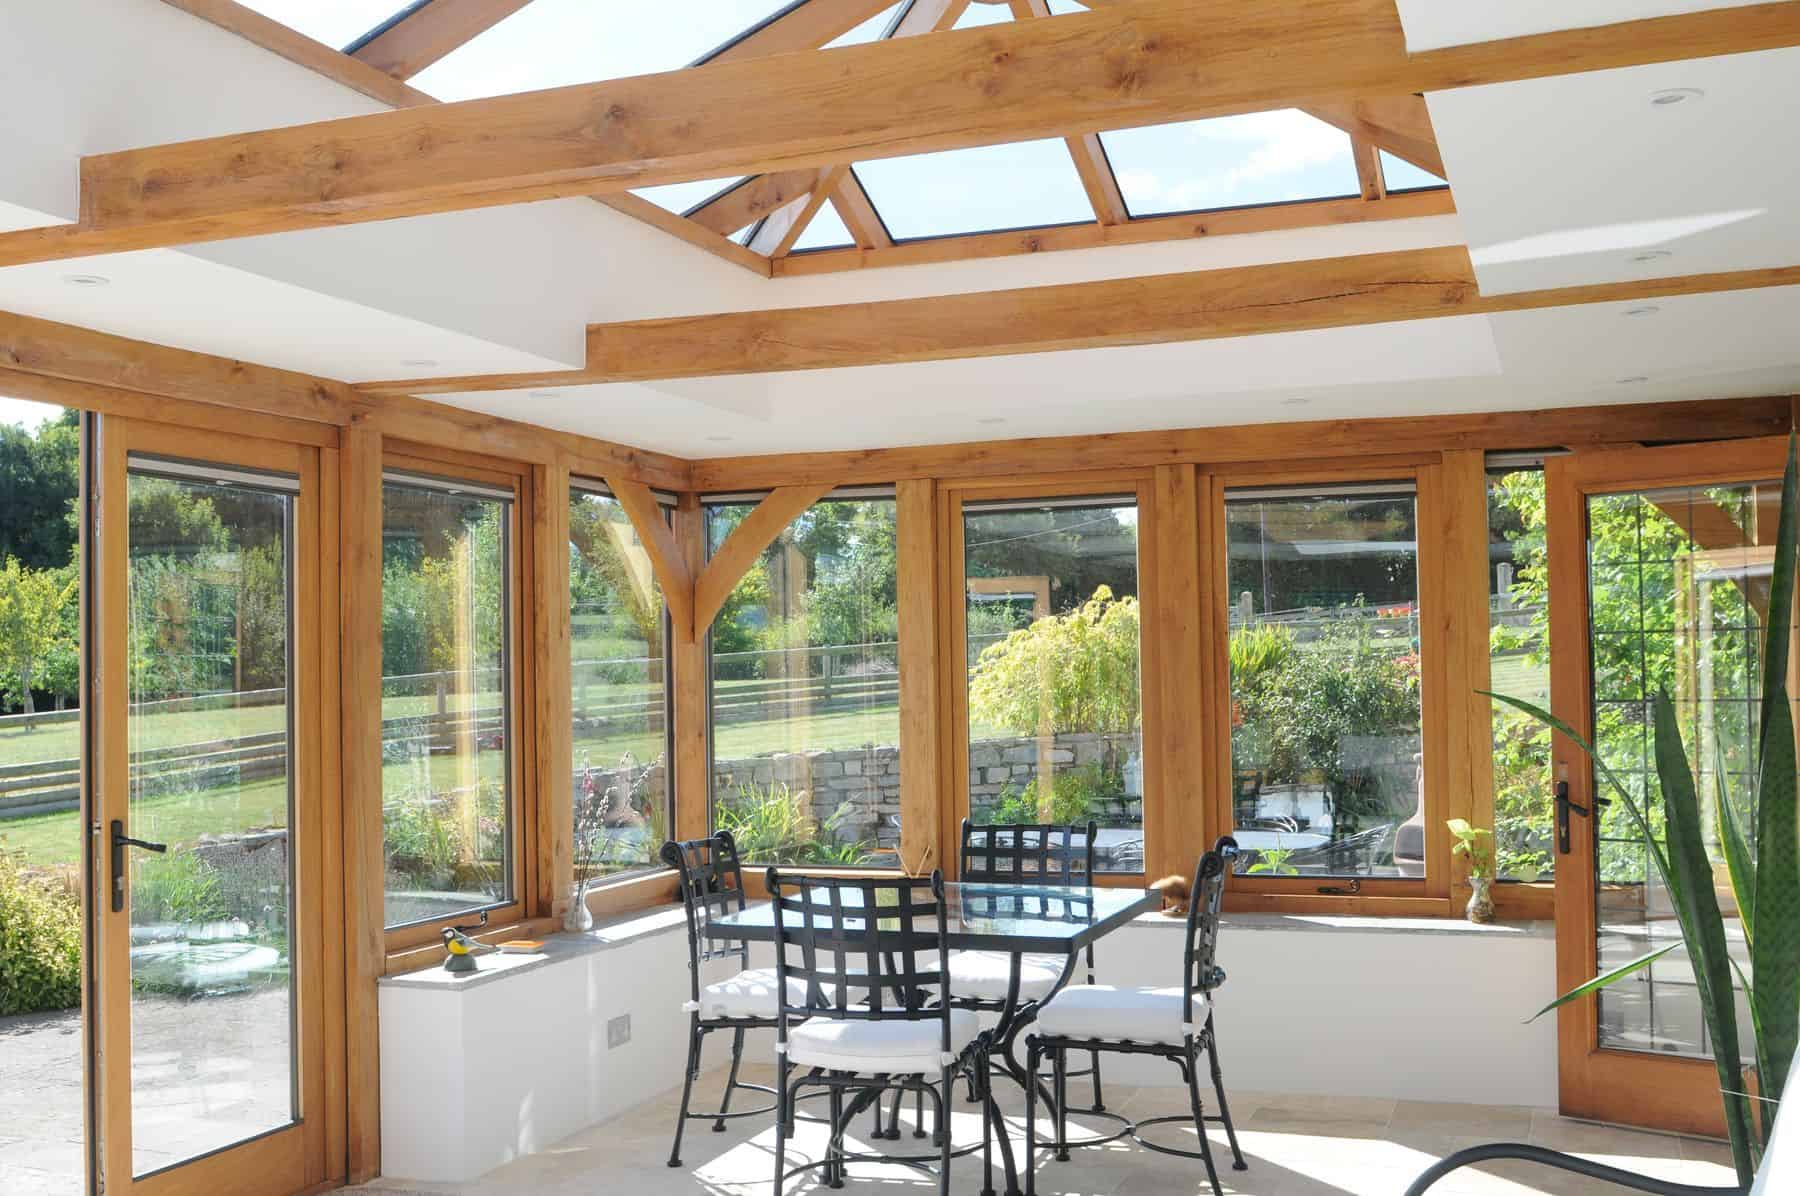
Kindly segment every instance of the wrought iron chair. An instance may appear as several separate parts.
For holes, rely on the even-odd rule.
[[[739,1088],[776,1096],[774,1088],[738,1080],[746,1030],[775,1028],[778,1019],[777,978],[774,969],[750,969],[747,941],[715,946],[706,936],[706,927],[712,918],[742,911],[746,904],[740,863],[731,833],[722,830],[705,839],[664,842],[659,855],[676,872],[685,909],[690,971],[690,999],[683,1008],[689,1015],[689,1040],[682,1098],[668,1165],[678,1168],[683,1133],[687,1120],[712,1120],[714,1132],[723,1132],[726,1120],[773,1112],[775,1104],[735,1113],[730,1110],[733,1095]],[[705,1035],[729,1029],[733,1035],[730,1067],[721,1105],[717,1112],[691,1112],[692,1089],[698,1077]],[[739,970],[727,980],[703,984],[703,965],[722,960],[736,960]]]
[[[941,873],[934,873],[927,888],[916,880],[785,875],[773,867],[766,875],[776,929],[777,1057],[777,1117],[773,1192],[779,1196],[788,1177],[819,1169],[827,1186],[841,1187],[850,1162],[898,1163],[937,1173],[939,1194],[948,1194],[951,1158],[981,1150],[985,1191],[992,1191],[991,1143],[998,1116],[988,1088],[987,1039],[974,1012],[953,1008],[947,999],[947,912]],[[844,1149],[845,1128],[862,1109],[878,1105],[883,1092],[910,1090],[932,1100],[936,1114],[936,1152],[931,1155],[851,1155]],[[808,1087],[826,1093],[830,1102],[830,1122],[824,1158],[788,1169],[785,1149],[796,1121],[794,1106]],[[958,1149],[953,1146],[948,1113],[950,1090],[959,1074],[975,1085],[983,1106],[983,1141]]]
[[[1066,1055],[1071,1051],[1134,1053],[1166,1058],[1178,1065],[1189,1088],[1190,1113],[1127,1122],[1113,1134],[1084,1140],[1078,1146],[1101,1145],[1127,1135],[1147,1150],[1203,1160],[1215,1196],[1222,1192],[1205,1129],[1208,1120],[1223,1123],[1234,1157],[1234,1169],[1247,1170],[1230,1116],[1218,1056],[1211,995],[1226,979],[1216,962],[1219,912],[1225,879],[1239,848],[1231,837],[1223,837],[1199,860],[1186,926],[1181,985],[1174,987],[1069,986],[1045,1003],[1038,1015],[1035,1032],[1028,1037],[1028,1076],[1025,1163],[1027,1196],[1035,1193],[1037,1078],[1040,1060],[1049,1054],[1053,1068],[1054,1155],[1059,1161],[1068,1159]],[[1198,1152],[1146,1141],[1141,1131],[1148,1126],[1191,1121],[1200,1141]],[[1220,1113],[1206,1115],[1200,1093],[1198,1068],[1202,1051],[1206,1052]]]
[[[962,820],[959,879],[964,882],[1024,885],[1085,886],[1094,874],[1097,823],[1049,825],[1041,824],[976,825]],[[979,1012],[1004,1014],[1020,1004],[1044,1002],[1064,986],[1073,970],[1073,960],[1064,956],[1026,954],[1020,958],[1015,981],[1011,956],[1005,952],[961,951],[950,958],[952,1004]],[[1071,1077],[1091,1077],[1093,1096],[1092,1112],[1105,1112],[1098,1053],[1093,1054],[1090,1068]],[[1095,984],[1095,949],[1090,942],[1085,953],[1086,984]]]

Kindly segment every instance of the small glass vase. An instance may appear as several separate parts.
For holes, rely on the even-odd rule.
[[[1492,896],[1492,879],[1485,877],[1471,878],[1471,894],[1466,909],[1467,920],[1473,923],[1484,924],[1492,923],[1495,918],[1495,909]]]
[[[594,920],[585,899],[588,883],[584,880],[575,882],[572,891],[571,899],[563,918],[563,930],[575,934],[593,929]]]

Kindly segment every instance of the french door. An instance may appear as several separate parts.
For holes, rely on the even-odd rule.
[[[102,417],[93,448],[95,483],[93,797],[91,832],[97,1042],[94,1069],[100,1171],[106,1192],[292,1193],[326,1179],[326,986],[321,692],[320,453],[317,449]]]
[[[1719,791],[1745,815],[1761,681],[1760,666],[1786,449],[1784,438],[1668,448],[1609,450],[1551,459],[1547,464],[1553,708],[1585,737],[1660,827],[1660,794],[1654,762],[1649,699],[1665,689],[1674,701],[1703,804],[1702,824],[1713,829]],[[1558,1012],[1561,1109],[1571,1115],[1683,1132],[1723,1135],[1722,1103],[1690,962],[1679,948],[1653,965]],[[1558,735],[1553,747],[1553,775],[1558,785],[1556,920],[1559,992],[1680,937],[1668,891],[1651,867],[1631,817],[1575,744]],[[1712,842],[1716,887],[1729,918],[1735,913],[1721,855]],[[1743,935],[1728,921],[1727,935],[1741,952]],[[1740,994],[1739,1020],[1750,1043]]]

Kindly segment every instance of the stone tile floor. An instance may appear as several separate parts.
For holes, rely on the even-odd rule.
[[[1579,1154],[1678,1182],[1719,1185],[1732,1183],[1728,1153],[1721,1143],[1588,1124],[1561,1118],[1551,1110],[1342,1097],[1297,1096],[1230,1090],[1233,1111],[1249,1170],[1232,1172],[1222,1128],[1209,1133],[1228,1196],[1397,1196],[1431,1162],[1462,1147],[1493,1141],[1522,1141]],[[678,1092],[670,1091],[631,1112],[494,1171],[469,1185],[431,1185],[386,1178],[354,1191],[385,1195],[454,1193],[475,1195],[619,1192],[640,1196],[758,1196],[771,1190],[772,1132],[765,1118],[743,1118],[716,1135],[705,1122],[689,1123],[682,1169],[669,1169],[666,1160]],[[1201,1164],[1117,1144],[1074,1152],[1070,1163],[1039,1162],[1037,1190],[1045,1196],[1200,1196],[1207,1191]],[[1616,1196],[1622,1189],[1524,1164],[1498,1163],[1456,1173],[1432,1189],[1434,1196]],[[935,1192],[935,1182],[905,1167],[867,1164],[853,1167],[844,1192],[889,1196]],[[1186,1110],[1181,1089],[1108,1087],[1108,1103],[1135,1118]],[[980,1191],[979,1157],[956,1160],[952,1191]],[[979,1116],[958,1098],[953,1127],[958,1144],[979,1135]],[[815,1159],[823,1136],[805,1125],[789,1153]],[[1023,1141],[1022,1111],[1000,1086],[1016,1141]],[[787,1192],[819,1192],[816,1180],[790,1181]],[[1172,1143],[1187,1131],[1165,1126],[1159,1140]],[[724,1077],[715,1072],[708,1092],[716,1092]]]

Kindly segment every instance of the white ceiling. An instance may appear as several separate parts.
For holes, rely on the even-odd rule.
[[[1788,112],[1800,111],[1800,52],[1781,52],[1480,88],[1429,96],[1460,216],[767,280],[585,199],[562,201],[0,270],[0,308],[352,381],[418,375],[551,370],[579,365],[586,323],[710,311],[881,300],[1468,242],[1485,291],[1515,290],[1800,262],[1800,155],[1774,152]],[[1664,300],[1656,315],[1628,318],[1604,306],[1194,343],[546,392],[453,396],[447,402],[694,457],[1333,417],[1394,415],[1800,391],[1800,298],[1789,290]],[[0,126],[0,228],[72,219],[80,154],[373,111],[378,105],[157,0],[62,0],[56,5],[0,4],[0,110],[33,114]],[[1413,49],[1718,5],[1624,0],[1399,0]],[[1703,101],[1653,110],[1648,95],[1661,87],[1702,87]],[[68,274],[103,274],[111,286],[72,287]],[[1642,265],[1622,260],[1649,247],[1675,255]]]

